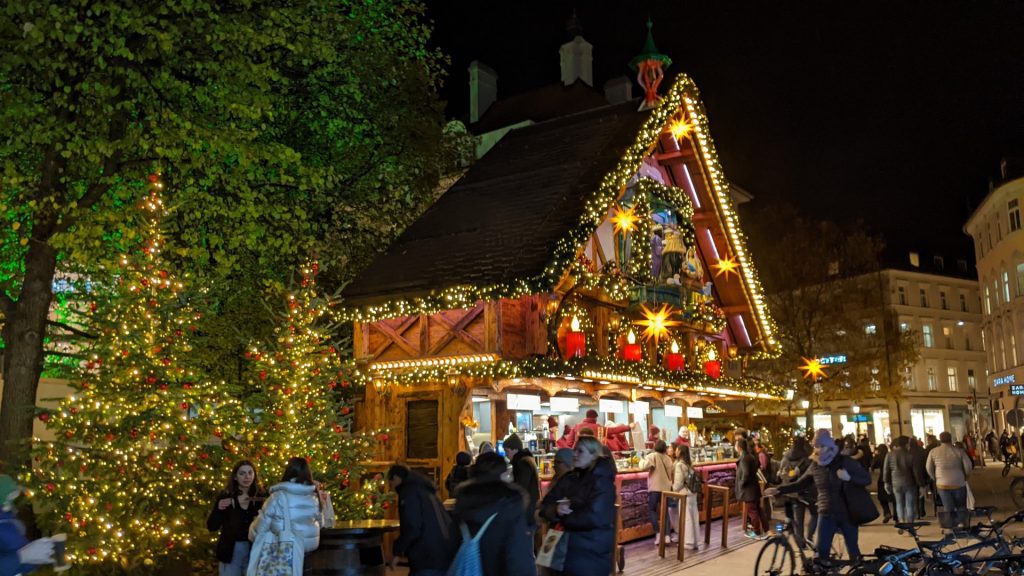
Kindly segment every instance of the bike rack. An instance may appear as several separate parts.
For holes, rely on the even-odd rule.
[[[686,531],[685,520],[685,511],[689,494],[681,492],[661,492],[659,512],[659,531],[660,541],[658,554],[660,558],[665,558],[666,538],[666,525],[668,502],[668,498],[678,498],[678,529],[677,560],[681,562],[684,560],[684,543]]]
[[[721,493],[723,500],[722,527],[721,534],[721,548],[728,548],[728,534],[730,514],[730,496],[732,491],[732,487],[710,484],[705,484],[704,489],[705,513],[705,535],[704,540],[706,545],[710,545],[711,539],[711,511],[713,508],[713,501],[711,497],[714,492]]]

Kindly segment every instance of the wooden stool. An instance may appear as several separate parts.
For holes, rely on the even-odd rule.
[[[684,561],[684,542],[686,530],[685,521],[685,509],[687,505],[688,494],[680,492],[662,492],[661,495],[659,511],[659,534],[660,538],[659,549],[659,557],[665,558],[666,537],[667,533],[666,526],[668,503],[668,498],[678,498],[678,523],[679,529],[677,547],[677,561]]]

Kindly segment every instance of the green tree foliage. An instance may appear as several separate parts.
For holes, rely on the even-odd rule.
[[[379,475],[364,478],[365,463],[372,460],[375,443],[389,439],[386,430],[354,432],[355,402],[363,393],[351,377],[352,366],[341,359],[341,350],[330,335],[335,332],[330,316],[332,300],[319,293],[316,282],[319,266],[312,264],[303,269],[300,285],[288,294],[286,312],[275,317],[273,339],[253,345],[245,355],[252,366],[246,405],[254,422],[241,422],[226,431],[225,443],[233,451],[249,456],[267,479],[279,477],[289,459],[298,456],[308,459],[314,475],[331,495],[337,517],[343,520],[380,517],[389,506],[384,481]]]
[[[440,110],[435,94],[442,58],[426,46],[429,32],[418,2],[381,2],[370,0],[247,1],[173,0],[138,2],[72,0],[68,2],[8,2],[0,13],[0,236],[0,312],[3,316],[4,394],[0,420],[0,461],[16,459],[15,447],[32,433],[27,407],[35,403],[55,271],[80,265],[114,267],[115,245],[139,241],[121,216],[141,193],[128,183],[141,180],[155,163],[162,168],[168,189],[170,252],[210,290],[213,323],[202,327],[201,361],[219,377],[241,378],[239,360],[247,339],[234,332],[269,326],[258,304],[270,286],[312,252],[337,264],[335,282],[340,282],[414,218],[431,197],[439,170]]]
[[[807,220],[790,208],[774,208],[745,220],[751,239],[751,245],[777,327],[783,353],[778,359],[758,362],[751,369],[763,377],[791,385],[795,390],[795,401],[809,400],[808,421],[813,423],[813,411],[823,401],[837,399],[849,400],[871,396],[898,398],[902,393],[902,370],[917,361],[916,337],[912,332],[901,332],[895,314],[884,304],[887,290],[880,272],[881,239],[866,232],[863,225],[843,227],[831,222]],[[806,360],[833,355],[846,355],[847,362],[826,367],[824,379],[805,378],[799,368]]]
[[[35,444],[35,467],[27,482],[37,496],[38,521],[48,533],[68,533],[68,557],[81,574],[151,574],[174,558],[208,557],[210,540],[205,529],[207,506],[236,458],[215,441],[224,428],[246,420],[242,405],[224,384],[205,381],[196,372],[192,341],[200,315],[184,298],[184,285],[163,260],[159,221],[164,206],[155,188],[142,204],[150,217],[141,248],[123,256],[108,298],[88,305],[89,325],[96,335],[80,352],[88,361],[75,366],[71,383],[75,395],[63,400],[57,409],[38,412],[54,440]]]

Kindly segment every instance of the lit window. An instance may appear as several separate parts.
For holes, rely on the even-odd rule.
[[[943,329],[944,343],[946,349],[953,349],[952,328],[944,325]]]
[[[865,333],[869,335],[873,335],[877,333],[877,327],[876,325],[872,323],[873,324],[867,324],[865,327]]]
[[[946,293],[945,291],[940,291],[940,303],[941,307],[944,311],[949,309],[947,300]]]
[[[923,345],[928,348],[934,347],[934,342],[931,325],[925,324],[922,327],[922,333]]]
[[[973,369],[967,369],[967,381],[970,388],[972,389],[976,388],[976,381],[975,374]]]
[[[993,304],[996,309],[1000,304],[1000,297],[999,282],[998,278],[993,280]]]
[[[986,287],[985,290],[984,302],[985,306],[985,314],[991,314],[991,296],[990,291],[988,287]]]
[[[1017,279],[1016,296],[1024,296],[1024,263],[1017,265],[1016,270]]]
[[[903,380],[904,388],[908,390],[915,390],[915,385],[913,377],[913,372],[911,368],[907,367],[904,372],[904,376]]]
[[[927,373],[927,383],[929,391],[937,391],[937,378],[933,368],[928,368]]]
[[[904,286],[898,286],[898,303],[901,305],[907,305],[907,299],[906,290]]]
[[[909,252],[909,262],[912,266],[916,268],[920,266],[919,254],[916,252]]]
[[[1002,275],[1003,287],[1003,293],[1004,303],[1009,303],[1011,299],[1010,292],[1009,276],[1007,271],[1003,271]]]
[[[907,332],[909,329],[909,324],[905,322],[900,322],[899,327],[901,332]]]
[[[947,370],[947,379],[948,383],[949,391],[955,392],[958,388],[957,377],[957,369],[954,367],[948,367]]]
[[[1021,228],[1021,221],[1019,205],[1017,198],[1008,202],[1008,216],[1010,233]]]
[[[1018,365],[1018,361],[1017,352],[1015,341],[1015,334],[1012,332],[1010,332],[1010,343],[1013,365],[1014,367]]]
[[[923,307],[928,307],[928,302],[926,290],[922,288],[922,289],[919,290],[920,298],[920,306]]]

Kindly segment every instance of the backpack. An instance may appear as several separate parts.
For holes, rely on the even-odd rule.
[[[700,473],[691,468],[690,472],[685,481],[685,488],[692,494],[697,495],[701,495],[704,481]]]
[[[462,541],[450,567],[447,572],[447,576],[479,576],[484,573],[482,565],[479,541],[482,537],[497,514],[493,513],[484,523],[475,536],[471,536],[465,522],[459,524],[462,536]]]

